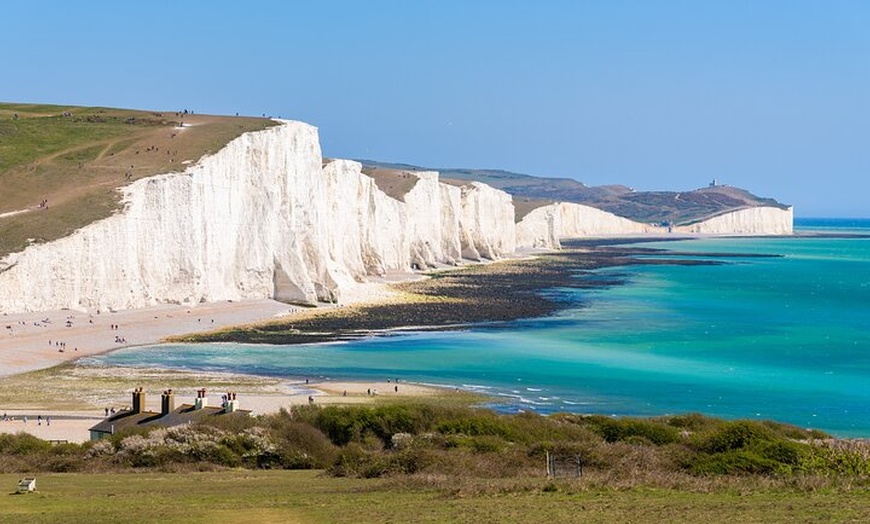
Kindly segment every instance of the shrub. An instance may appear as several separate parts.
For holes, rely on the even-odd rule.
[[[790,441],[784,440],[777,440],[775,441],[761,443],[758,447],[759,454],[763,457],[783,465],[789,466],[793,468],[799,466],[802,462],[803,458],[810,448],[805,445]]]
[[[397,433],[392,436],[391,440],[390,447],[395,450],[401,450],[410,448],[414,442],[414,436],[408,433]]]
[[[335,476],[373,478],[384,475],[388,469],[386,464],[381,455],[368,452],[358,444],[354,443],[350,443],[340,451],[334,464],[330,467],[329,472]]]
[[[265,419],[271,440],[275,443],[276,452],[280,460],[281,467],[291,469],[326,468],[335,461],[337,449],[325,434],[308,423],[293,420],[288,412],[282,412]]]
[[[664,423],[652,420],[629,418],[611,418],[600,416],[584,417],[584,422],[600,435],[608,442],[629,442],[637,444],[647,444],[664,445],[678,441],[680,437],[678,430]]]
[[[688,414],[678,415],[662,419],[664,422],[673,427],[695,432],[707,429],[709,429],[719,422],[715,420],[698,413],[690,413]]]
[[[489,435],[485,435],[471,436],[463,434],[455,434],[446,436],[446,448],[451,449],[458,449],[480,453],[496,453],[504,450],[508,447],[509,443],[500,437]]]
[[[267,460],[267,457],[262,457],[258,467],[268,469],[279,467],[286,469],[311,469],[323,467],[316,458],[298,449],[281,449],[278,453],[272,460]]]
[[[701,454],[692,466],[692,472],[698,474],[725,474],[734,475],[769,474],[778,470],[779,466],[775,461],[768,459],[751,450],[737,449],[711,455]]]
[[[363,442],[369,436],[373,436],[380,440],[382,446],[389,447],[393,434],[400,433],[415,434],[431,430],[436,420],[443,417],[446,411],[427,404],[396,404],[373,407],[367,406],[354,406],[348,407],[330,406],[326,407],[308,406],[293,409],[292,415],[295,420],[308,423],[322,431],[335,445],[343,446],[351,442]]]
[[[0,434],[0,452],[7,453],[14,455],[28,455],[48,451],[51,447],[50,443],[28,434],[24,433],[18,433],[16,434]]]
[[[412,474],[420,472],[432,465],[436,460],[435,455],[429,450],[417,447],[413,447],[397,452],[392,452],[390,458],[390,464],[389,471],[392,473]]]
[[[806,429],[792,425],[770,420],[764,420],[759,422],[774,434],[779,437],[792,440],[828,439],[831,436],[818,430]]]
[[[503,417],[499,417],[490,413],[483,412],[478,414],[472,414],[451,420],[442,422],[437,426],[436,430],[445,434],[473,436],[498,436],[511,441],[514,434],[512,429]]]
[[[695,443],[698,450],[708,453],[717,453],[746,448],[756,444],[774,439],[772,432],[766,427],[760,423],[751,421],[742,420],[722,423],[717,429],[699,436]]]
[[[835,440],[827,440],[807,446],[806,453],[802,456],[801,467],[808,472],[865,477],[865,479],[870,478],[870,443],[863,441]]]

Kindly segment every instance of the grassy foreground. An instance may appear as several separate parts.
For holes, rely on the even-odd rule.
[[[38,494],[0,496],[0,522],[478,522],[864,522],[870,520],[870,444],[859,441],[835,441],[821,434],[771,422],[725,421],[692,414],[651,420],[562,414],[546,417],[531,414],[501,415],[485,410],[423,402],[346,406],[303,406],[261,417],[229,417],[168,428],[144,428],[122,431],[95,443],[54,445],[27,435],[0,435],[0,478],[12,492],[19,477],[36,476]],[[575,458],[582,463],[582,473],[548,478],[545,469],[547,455]]]
[[[543,481],[527,484],[523,490],[501,489],[503,481],[479,481],[475,489],[453,494],[414,486],[402,487],[388,480],[331,478],[318,471],[233,471],[175,474],[153,473],[131,474],[50,474],[37,476],[38,493],[0,496],[0,522],[160,522],[164,523],[231,522],[340,523],[437,522],[514,523],[541,522],[767,522],[867,522],[870,518],[870,497],[866,491],[840,492],[829,491],[807,492],[784,489],[756,490],[749,492],[739,487],[713,492],[687,492],[662,489],[615,490],[585,487],[582,481],[567,481],[553,484]],[[19,476],[7,474],[0,476],[0,484],[13,491]]]

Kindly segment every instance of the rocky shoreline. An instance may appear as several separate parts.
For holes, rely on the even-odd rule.
[[[184,342],[220,342],[286,344],[316,343],[360,338],[400,330],[448,330],[465,328],[474,324],[507,322],[550,315],[565,306],[556,296],[542,292],[552,288],[592,289],[622,284],[622,279],[596,274],[595,270],[608,267],[650,264],[685,265],[707,265],[724,263],[715,259],[723,257],[766,257],[774,255],[678,252],[641,247],[638,243],[663,240],[659,238],[621,238],[566,242],[562,251],[539,254],[535,258],[517,259],[430,273],[426,279],[390,285],[398,297],[392,300],[320,311],[315,314],[191,335],[172,339]]]

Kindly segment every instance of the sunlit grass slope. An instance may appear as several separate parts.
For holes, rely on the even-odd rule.
[[[260,130],[275,124],[269,119],[203,115],[172,111],[144,111],[109,108],[0,103],[0,256],[23,249],[31,243],[49,241],[65,236],[94,221],[109,216],[119,208],[120,195],[118,188],[137,179],[158,174],[180,171],[205,155],[215,152],[244,132]]]

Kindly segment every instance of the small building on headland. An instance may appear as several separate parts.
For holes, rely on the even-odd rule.
[[[239,403],[234,392],[229,392],[222,396],[221,406],[209,406],[205,388],[199,389],[193,404],[183,404],[176,408],[174,394],[171,388],[162,392],[161,399],[161,408],[159,412],[145,410],[145,393],[141,387],[135,389],[132,394],[132,409],[123,409],[111,415],[89,429],[90,433],[90,440],[98,440],[128,428],[154,426],[169,427],[205,421],[215,417],[236,416],[249,416],[252,411],[239,409]]]

